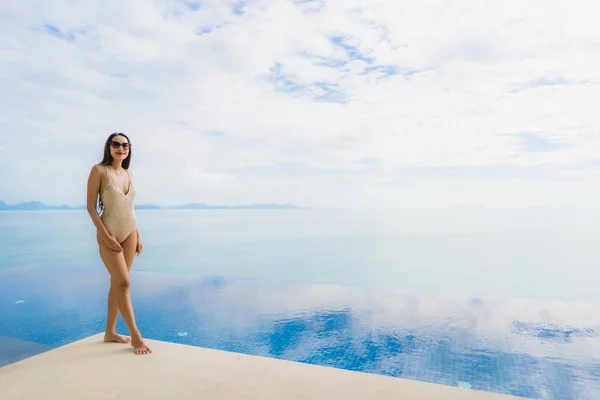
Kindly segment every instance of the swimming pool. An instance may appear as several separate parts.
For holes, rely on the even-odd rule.
[[[134,271],[132,277],[132,293],[138,324],[145,336],[153,339],[360,371],[541,399],[597,399],[600,395],[600,308],[589,304],[510,300],[447,295],[399,295],[381,291],[320,284],[270,282],[254,279],[240,279]],[[108,278],[106,271],[93,268],[20,267],[0,269],[0,366],[103,331]],[[124,323],[119,318],[118,331],[126,333]]]
[[[145,251],[135,262],[132,292],[138,323],[144,334],[154,339],[375,373],[543,399],[600,399],[600,291],[596,288],[600,274],[595,264],[600,216],[585,212],[563,211],[457,210],[298,210],[143,210],[137,212]],[[85,211],[0,212],[0,364],[5,364],[103,331],[108,278],[99,258],[93,227]]]

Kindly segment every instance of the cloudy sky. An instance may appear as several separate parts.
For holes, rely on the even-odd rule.
[[[37,199],[52,204],[84,204],[86,180],[91,166],[101,160],[103,142],[112,131],[127,132],[133,143],[133,169],[140,203],[177,204],[191,201],[227,204],[270,202],[315,206],[441,207],[461,205],[597,207],[600,190],[600,133],[597,112],[600,102],[600,33],[595,2],[574,0],[537,1],[385,0],[111,0],[78,2],[63,0],[2,1],[0,12],[0,199],[12,203]]]

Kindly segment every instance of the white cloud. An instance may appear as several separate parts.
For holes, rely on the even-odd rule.
[[[311,1],[203,1],[179,0],[74,3],[62,0],[26,0],[0,6],[0,114],[2,146],[0,162],[0,199],[17,202],[35,199],[56,203],[81,203],[85,196],[85,180],[92,164],[99,161],[105,136],[114,131],[128,132],[134,144],[134,172],[138,181],[140,202],[179,203],[190,201],[236,203],[271,201],[316,205],[450,205],[458,203],[518,206],[536,204],[594,206],[600,180],[597,151],[600,146],[596,109],[600,101],[600,37],[590,1],[489,2],[484,5],[461,1]],[[501,176],[489,173],[489,168],[520,168],[524,175]],[[299,171],[287,176],[282,166],[293,164]],[[460,167],[450,179],[445,168]],[[532,138],[525,149],[522,133]]]

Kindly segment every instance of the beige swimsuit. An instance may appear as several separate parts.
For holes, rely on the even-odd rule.
[[[135,187],[132,181],[129,171],[127,171],[129,179],[129,187],[127,193],[124,193],[120,187],[115,181],[112,173],[109,168],[105,166],[107,175],[107,183],[104,189],[101,193],[101,197],[103,205],[103,210],[101,216],[104,225],[108,231],[116,236],[117,240],[121,243],[132,233],[136,230],[136,219],[134,210]]]

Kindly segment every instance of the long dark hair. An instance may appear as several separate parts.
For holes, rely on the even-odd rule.
[[[119,132],[110,134],[105,143],[104,148],[103,158],[100,164],[105,166],[112,165],[113,159],[110,150],[111,143],[112,139],[116,136],[122,136],[127,139],[127,141],[129,144],[129,152],[127,157],[123,160],[122,165],[124,169],[128,170],[130,165],[131,159],[131,141],[126,134]],[[103,203],[100,194],[98,196],[98,206],[99,210],[103,211]]]

